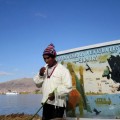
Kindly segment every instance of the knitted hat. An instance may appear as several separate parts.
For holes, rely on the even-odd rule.
[[[44,50],[43,55],[49,55],[56,56],[56,49],[55,51],[54,46],[51,42],[50,46],[49,44],[48,47]]]

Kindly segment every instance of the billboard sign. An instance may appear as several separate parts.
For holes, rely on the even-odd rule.
[[[57,59],[59,62],[69,69],[72,78],[72,82],[73,88],[67,98],[67,108],[66,113],[67,117],[96,118],[113,119],[120,118],[120,40],[116,40],[118,41],[113,41],[84,47],[67,50],[58,52]]]

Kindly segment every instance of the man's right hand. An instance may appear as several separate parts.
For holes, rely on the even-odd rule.
[[[42,76],[44,75],[46,68],[44,67],[42,67],[39,72],[39,75]]]
[[[53,92],[49,94],[48,99],[52,101],[53,99],[54,101],[55,97],[54,92]]]

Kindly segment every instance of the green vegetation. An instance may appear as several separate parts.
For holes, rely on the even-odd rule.
[[[107,93],[94,92],[93,92],[89,91],[91,92],[86,92],[86,95],[103,95]]]
[[[112,102],[110,98],[109,97],[107,101],[106,98],[97,98],[95,101],[96,104],[109,104],[109,106]]]

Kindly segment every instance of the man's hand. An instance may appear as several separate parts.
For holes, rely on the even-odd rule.
[[[48,99],[51,100],[51,101],[55,99],[55,96],[53,91],[51,94],[50,92]]]
[[[39,72],[39,75],[42,76],[43,76],[46,69],[45,67],[42,67]]]

